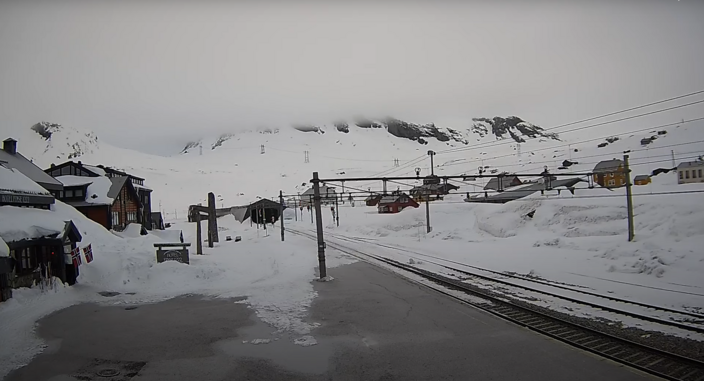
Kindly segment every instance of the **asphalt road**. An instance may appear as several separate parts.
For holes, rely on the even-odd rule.
[[[313,283],[319,294],[311,308],[309,320],[322,324],[310,333],[318,343],[309,347],[292,343],[301,336],[278,333],[258,319],[248,307],[233,300],[189,296],[128,309],[123,306],[77,305],[58,312],[40,320],[37,333],[47,341],[48,348],[27,366],[8,375],[6,381],[145,380],[363,380],[367,381],[412,380],[600,380],[625,381],[654,379],[644,374],[571,347],[509,323],[365,263],[357,263],[328,271],[336,278],[333,282]]]

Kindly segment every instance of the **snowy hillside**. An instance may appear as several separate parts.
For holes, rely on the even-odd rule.
[[[445,142],[429,138],[426,144],[392,135],[384,128],[362,128],[348,125],[348,132],[341,132],[334,125],[324,126],[317,132],[305,132],[292,128],[266,129],[237,132],[196,142],[182,154],[169,157],[156,156],[114,147],[99,140],[94,133],[70,127],[55,128],[48,140],[28,127],[19,138],[18,150],[44,168],[71,159],[86,163],[113,166],[146,179],[146,185],[153,189],[153,209],[161,208],[171,217],[185,212],[189,204],[204,202],[209,190],[219,195],[218,207],[246,204],[257,197],[273,197],[281,190],[288,194],[305,190],[314,170],[326,177],[370,176],[381,173],[385,176],[414,176],[416,167],[422,168],[422,176],[430,172],[427,150],[435,150],[435,172],[441,175],[476,174],[480,165],[488,172],[536,173],[547,167],[553,173],[590,172],[599,161],[622,157],[624,151],[629,150],[634,174],[649,174],[656,168],[672,168],[672,150],[676,162],[695,159],[704,151],[704,142],[699,131],[703,127],[696,124],[684,124],[612,136],[608,127],[596,133],[562,134],[559,140],[537,137],[520,144],[512,139],[497,140],[495,135],[475,135],[475,141],[466,144],[455,141]],[[460,193],[482,190],[484,180],[462,184]],[[379,189],[381,184],[349,184],[348,186]],[[653,139],[645,146],[640,143],[643,138]],[[497,128],[508,135],[512,129]],[[574,163],[564,168],[565,160]],[[482,122],[488,131],[492,126]],[[479,121],[474,127],[479,132]]]

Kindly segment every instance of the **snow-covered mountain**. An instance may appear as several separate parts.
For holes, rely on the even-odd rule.
[[[526,142],[526,139],[543,138],[559,140],[558,134],[545,132],[542,127],[535,125],[515,116],[487,118],[476,118],[461,128],[440,127],[432,123],[423,124],[413,123],[390,117],[379,120],[359,118],[351,122],[339,120],[329,125],[292,125],[293,129],[300,132],[324,134],[327,132],[348,134],[356,128],[365,129],[379,129],[386,132],[395,137],[410,140],[425,145],[434,140],[445,143],[457,143],[468,145],[472,142],[491,139],[498,140],[510,138],[519,143]],[[237,135],[233,133],[227,133],[219,136],[212,142],[205,143],[201,140],[187,143],[181,153],[187,153],[195,148],[203,147],[213,149],[221,146],[226,141]],[[262,128],[254,131],[264,134],[278,133],[281,129]]]

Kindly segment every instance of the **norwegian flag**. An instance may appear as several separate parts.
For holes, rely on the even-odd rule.
[[[90,243],[87,247],[83,248],[83,252],[85,256],[86,260],[86,263],[90,263],[93,259],[92,248]]]
[[[71,253],[73,261],[74,266],[77,267],[81,265],[83,263],[82,262],[80,254],[80,250],[77,246],[75,249],[73,249]]]

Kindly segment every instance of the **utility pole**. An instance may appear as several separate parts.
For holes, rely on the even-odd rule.
[[[322,215],[321,206],[320,185],[318,172],[313,172],[313,183],[315,203],[316,223],[318,249],[319,269],[319,274],[321,280],[327,277],[325,260],[325,244],[323,234]]]
[[[260,145],[260,152],[261,154],[265,154],[265,147],[264,145]]]
[[[304,163],[309,163],[309,151],[304,151]]]
[[[197,229],[196,236],[197,234],[196,240],[197,238],[196,249],[196,254],[201,255],[202,255],[203,251],[202,250],[202,240],[201,219],[201,212],[197,210],[196,217]]]
[[[432,228],[430,224],[430,218],[429,199],[429,195],[426,195],[425,203],[426,205],[426,219],[427,233],[430,233],[432,230]]]
[[[314,223],[313,212],[312,207],[313,209],[313,198],[314,197],[310,196],[309,201],[309,211],[311,218],[311,223]]]
[[[281,189],[280,192],[279,196],[280,200],[280,214],[279,219],[280,217],[281,233],[281,240],[283,243],[284,239],[284,206],[283,193]]]
[[[628,223],[628,241],[630,242],[634,240],[634,216],[632,194],[632,188],[629,161],[629,155],[625,154],[623,160],[624,158],[624,168],[626,180],[627,207]]]
[[[338,228],[339,226],[339,209],[338,196],[336,193],[335,198],[336,216],[336,222]],[[340,199],[341,197],[343,195],[340,195]]]
[[[672,168],[675,168],[676,167],[675,160],[675,155],[674,150],[671,150],[671,162]]]
[[[429,150],[427,154],[430,156],[431,174],[431,176],[434,175],[434,171],[433,156],[437,153],[433,152],[435,151]]]

